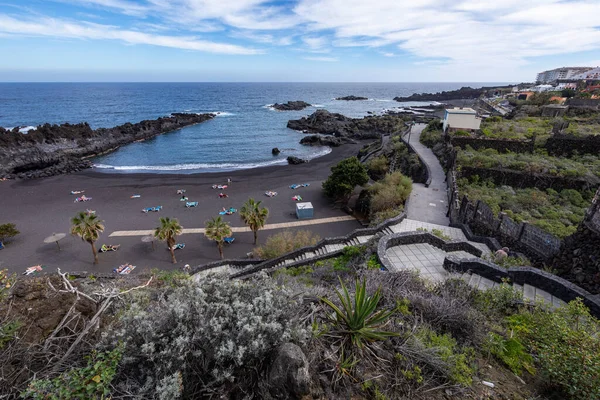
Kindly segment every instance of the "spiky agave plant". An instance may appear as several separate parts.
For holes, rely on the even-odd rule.
[[[341,308],[336,305],[331,301],[325,298],[321,299],[327,306],[333,310],[332,314],[328,316],[335,329],[332,333],[341,338],[344,343],[350,342],[354,346],[358,348],[363,348],[365,344],[379,341],[383,341],[390,337],[399,335],[397,333],[381,330],[389,321],[390,317],[396,312],[396,309],[376,311],[378,305],[381,298],[381,292],[380,288],[371,296],[367,295],[365,278],[361,282],[357,279],[355,283],[355,293],[353,301],[343,281],[339,278],[342,287],[342,291],[335,290],[341,304]]]

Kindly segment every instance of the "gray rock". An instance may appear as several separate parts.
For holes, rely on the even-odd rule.
[[[280,154],[280,150],[276,147],[272,149],[272,155],[276,156],[276,155]]]
[[[337,147],[343,144],[343,141],[339,138],[331,136],[309,135],[300,140],[300,144],[313,146],[316,145],[321,145],[333,147]]]
[[[268,380],[271,394],[276,398],[287,399],[298,399],[310,393],[311,378],[310,377],[308,361],[306,357],[298,345],[290,343],[286,343],[280,346],[273,362],[270,368]]]
[[[349,95],[351,96],[339,97],[334,100],[356,101],[359,100],[369,100],[367,99],[369,98],[351,95]]]
[[[280,103],[275,103],[272,107],[277,110],[282,111],[298,111],[310,106],[312,105],[303,101],[288,101],[287,103],[279,104]]]
[[[288,156],[287,158],[288,164],[294,165],[303,164],[301,163],[306,163],[309,161],[293,156]]]

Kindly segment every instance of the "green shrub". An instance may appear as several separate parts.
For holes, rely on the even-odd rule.
[[[162,270],[155,268],[151,270],[152,274],[156,277],[156,281],[171,287],[175,287],[179,286],[184,282],[190,279],[190,275],[182,271],[176,270],[172,270],[168,271],[166,270]]]
[[[117,367],[122,357],[123,346],[119,345],[115,349],[105,352],[99,352],[93,351],[91,355],[87,357],[87,365],[84,367],[71,369],[54,379],[35,379],[31,381],[27,390],[22,393],[22,397],[36,400],[57,399],[55,400],[80,399],[105,399],[110,398],[111,390],[111,383],[116,374]]]
[[[384,175],[388,172],[389,168],[389,162],[387,158],[383,155],[376,157],[369,160],[366,166],[370,175],[375,177],[379,177]]]
[[[390,318],[395,312],[395,310],[382,310],[376,311],[378,305],[381,297],[381,292],[379,288],[372,296],[368,296],[366,289],[366,282],[363,278],[362,284],[356,279],[355,286],[354,300],[352,300],[347,288],[340,279],[342,291],[335,290],[337,296],[341,307],[339,307],[328,299],[324,298],[320,299],[329,307],[333,314],[328,316],[329,321],[333,327],[327,335],[335,338],[341,341],[343,347],[351,345],[360,348],[371,342],[383,341],[392,336],[397,336],[396,333],[381,330],[387,323]]]
[[[516,290],[506,280],[501,284],[491,289],[480,291],[475,291],[474,304],[475,307],[488,316],[502,315],[506,315],[513,311],[516,303],[521,303],[523,299],[522,293]]]
[[[457,344],[456,340],[450,334],[438,334],[434,331],[425,327],[423,327],[416,332],[415,336],[425,347],[434,349],[439,357],[448,364],[449,368],[448,377],[455,383],[465,386],[470,386],[472,383],[472,377],[476,370],[472,365],[474,356],[474,352],[472,348],[468,347],[461,349]]]
[[[321,238],[309,231],[304,230],[300,230],[295,232],[289,231],[284,231],[268,237],[265,244],[255,249],[255,254],[260,258],[270,259],[275,258],[292,251],[308,246],[315,245]]]
[[[421,132],[420,141],[421,143],[430,148],[431,148],[438,143],[440,143],[444,140],[442,139],[443,135],[442,128],[443,126],[442,121],[438,120],[433,120],[428,123],[426,128]]]
[[[20,232],[16,229],[16,225],[13,223],[8,223],[0,225],[0,241],[2,241],[6,240],[18,235]]]
[[[250,395],[256,373],[262,373],[265,358],[284,342],[303,342],[310,334],[295,318],[291,311],[296,306],[293,294],[262,274],[252,279],[231,281],[219,275],[208,275],[197,283],[190,283],[168,291],[155,302],[144,307],[136,302],[129,307],[112,331],[105,335],[105,346],[112,346],[114,342],[123,341],[126,345],[116,382],[126,382],[128,397],[151,399],[198,398],[214,395],[220,385],[226,385],[228,389],[236,387]]]
[[[484,344],[484,349],[496,357],[508,367],[510,368],[513,373],[520,375],[523,370],[527,370],[530,374],[534,375],[536,372],[533,363],[533,358],[526,350],[525,346],[515,337],[506,338],[491,331],[487,340]]]
[[[539,369],[545,382],[552,387],[560,389],[569,399],[586,400],[600,399],[600,330],[600,321],[593,317],[580,299],[577,299],[554,311],[548,311],[539,307],[530,312],[525,310],[507,319],[509,328],[516,338],[521,341],[536,358]]]
[[[388,219],[394,218],[401,214],[404,210],[404,206],[402,205],[389,209],[377,212],[371,216],[370,221],[370,226],[375,226],[383,222]]]
[[[351,157],[341,161],[335,166],[331,168],[331,174],[322,184],[325,195],[333,199],[340,200],[347,199],[357,185],[365,185],[369,180],[367,170],[356,157]]]
[[[373,214],[383,211],[396,208],[404,203],[409,196],[412,190],[412,180],[399,172],[395,172],[386,175],[384,179],[372,185],[369,189],[371,194],[370,205],[370,212]]]

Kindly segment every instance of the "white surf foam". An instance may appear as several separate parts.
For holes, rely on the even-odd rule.
[[[251,163],[222,163],[218,164],[200,163],[193,163],[169,165],[159,165],[155,166],[145,165],[118,166],[103,164],[94,164],[93,167],[99,169],[127,172],[145,171],[158,172],[192,171],[199,170],[207,172],[220,172],[227,171],[249,169],[277,165],[286,165],[288,161],[284,158],[277,159],[268,161]],[[329,147],[323,146],[308,154],[304,157],[308,159],[314,159],[328,154],[333,150]]]
[[[235,115],[235,114],[230,112],[224,111],[214,111],[209,113],[215,114],[218,117],[226,117]]]
[[[27,133],[32,130],[34,130],[37,128],[33,126],[25,126],[27,127],[23,127],[19,128],[19,132],[23,133]]]

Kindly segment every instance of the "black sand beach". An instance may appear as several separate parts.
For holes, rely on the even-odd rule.
[[[186,244],[185,249],[176,251],[178,263],[172,265],[165,243],[157,243],[154,251],[149,243],[142,243],[141,236],[123,237],[108,237],[114,231],[155,229],[160,216],[177,217],[184,228],[203,228],[205,221],[217,215],[222,207],[240,208],[250,196],[260,201],[271,210],[267,224],[297,221],[294,201],[290,198],[297,193],[314,205],[314,219],[346,215],[322,195],[321,183],[329,175],[331,167],[344,158],[356,155],[361,145],[343,145],[329,154],[302,165],[275,166],[230,172],[199,174],[123,174],[98,172],[92,169],[73,174],[40,179],[0,182],[0,223],[13,222],[22,233],[0,250],[0,267],[19,273],[32,265],[43,264],[50,273],[58,267],[66,271],[110,272],[119,265],[128,262],[137,266],[135,273],[153,268],[168,269],[181,268],[184,264],[199,265],[219,259],[216,244],[205,238],[203,234],[184,234],[177,239]],[[69,233],[70,219],[75,212],[93,209],[105,224],[105,231],[97,242],[98,248],[102,243],[122,245],[118,251],[100,254],[100,263],[94,266],[90,245],[70,235],[60,242],[61,250],[54,243],[46,244],[42,240],[55,232]],[[344,235],[361,225],[355,220],[296,228],[310,230],[323,237]],[[235,233],[235,242],[225,248],[225,258],[240,258],[253,249],[251,233]],[[199,207],[187,209],[176,193],[177,189],[186,189],[190,201],[199,201]],[[228,177],[232,179],[231,185],[224,192],[230,196],[224,199],[218,197],[219,190],[211,189],[212,184],[226,184]],[[70,194],[71,190],[85,190],[85,195],[92,198],[90,202],[74,203],[75,195]],[[238,214],[223,217],[234,227],[244,226]],[[142,208],[163,205],[161,212],[144,214]],[[260,242],[280,230],[259,231]],[[310,183],[310,187],[291,190],[288,186],[294,183]],[[270,199],[263,194],[267,190],[277,191],[279,195]],[[141,198],[129,198],[134,194],[140,194]]]

